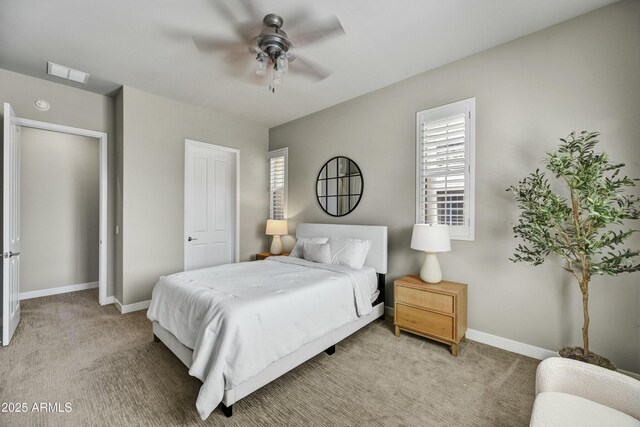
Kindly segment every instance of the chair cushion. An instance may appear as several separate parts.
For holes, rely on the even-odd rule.
[[[623,427],[640,427],[640,421],[626,414],[611,408],[580,397],[565,393],[557,392],[542,392],[536,398],[534,404],[530,426],[543,427],[569,427],[573,426],[588,427],[612,426]]]
[[[543,392],[560,392],[578,396],[583,398],[617,410],[640,420],[640,381],[629,376],[597,366],[571,359],[556,357],[550,357],[539,364],[536,377],[536,394]]]

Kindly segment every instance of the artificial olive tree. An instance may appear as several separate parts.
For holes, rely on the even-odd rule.
[[[625,243],[637,230],[625,228],[624,220],[636,220],[640,218],[639,197],[628,192],[637,180],[621,176],[622,163],[611,163],[606,153],[598,153],[594,151],[599,133],[584,131],[580,133],[572,132],[566,139],[560,139],[561,144],[555,152],[547,154],[544,160],[547,169],[566,186],[565,191],[559,194],[553,190],[544,172],[537,170],[510,188],[521,211],[517,223],[512,227],[515,235],[525,242],[518,245],[511,261],[528,263],[534,265],[542,264],[548,257],[556,255],[563,259],[563,268],[572,274],[578,282],[582,295],[584,321],[582,330],[583,340],[582,359],[587,360],[589,353],[589,284],[592,276],[597,274],[614,276],[622,273],[640,271],[639,249],[626,247]]]

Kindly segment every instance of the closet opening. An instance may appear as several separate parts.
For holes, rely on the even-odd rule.
[[[20,300],[55,294],[90,289],[99,287],[99,235],[100,147],[98,138],[26,127],[20,129],[21,144],[20,211],[22,254],[20,269]]]
[[[107,296],[107,137],[106,133],[23,119],[15,118],[20,147],[19,172],[21,262],[20,267],[20,300],[99,287],[99,301],[101,305],[113,303]]]

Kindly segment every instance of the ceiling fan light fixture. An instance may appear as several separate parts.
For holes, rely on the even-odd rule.
[[[269,70],[269,90],[271,93],[275,93],[275,85],[282,85],[284,75],[288,70],[289,59],[285,50],[280,50],[272,46],[271,45],[266,53],[263,49],[260,49],[256,57],[256,74],[263,77]]]
[[[278,56],[276,63],[276,67],[278,71],[284,74],[288,71],[288,60],[287,55],[283,53]]]
[[[256,73],[258,76],[262,76],[266,75],[266,69],[268,61],[268,56],[263,53],[259,53],[256,58]]]

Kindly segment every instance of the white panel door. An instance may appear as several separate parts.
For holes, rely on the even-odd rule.
[[[236,174],[238,153],[224,147],[187,140],[185,155],[185,270],[190,270],[234,262],[236,257]]]
[[[8,345],[20,320],[20,253],[21,249],[20,228],[20,128],[15,124],[16,117],[10,104],[4,103],[3,192],[3,269],[2,292],[2,346]]]

